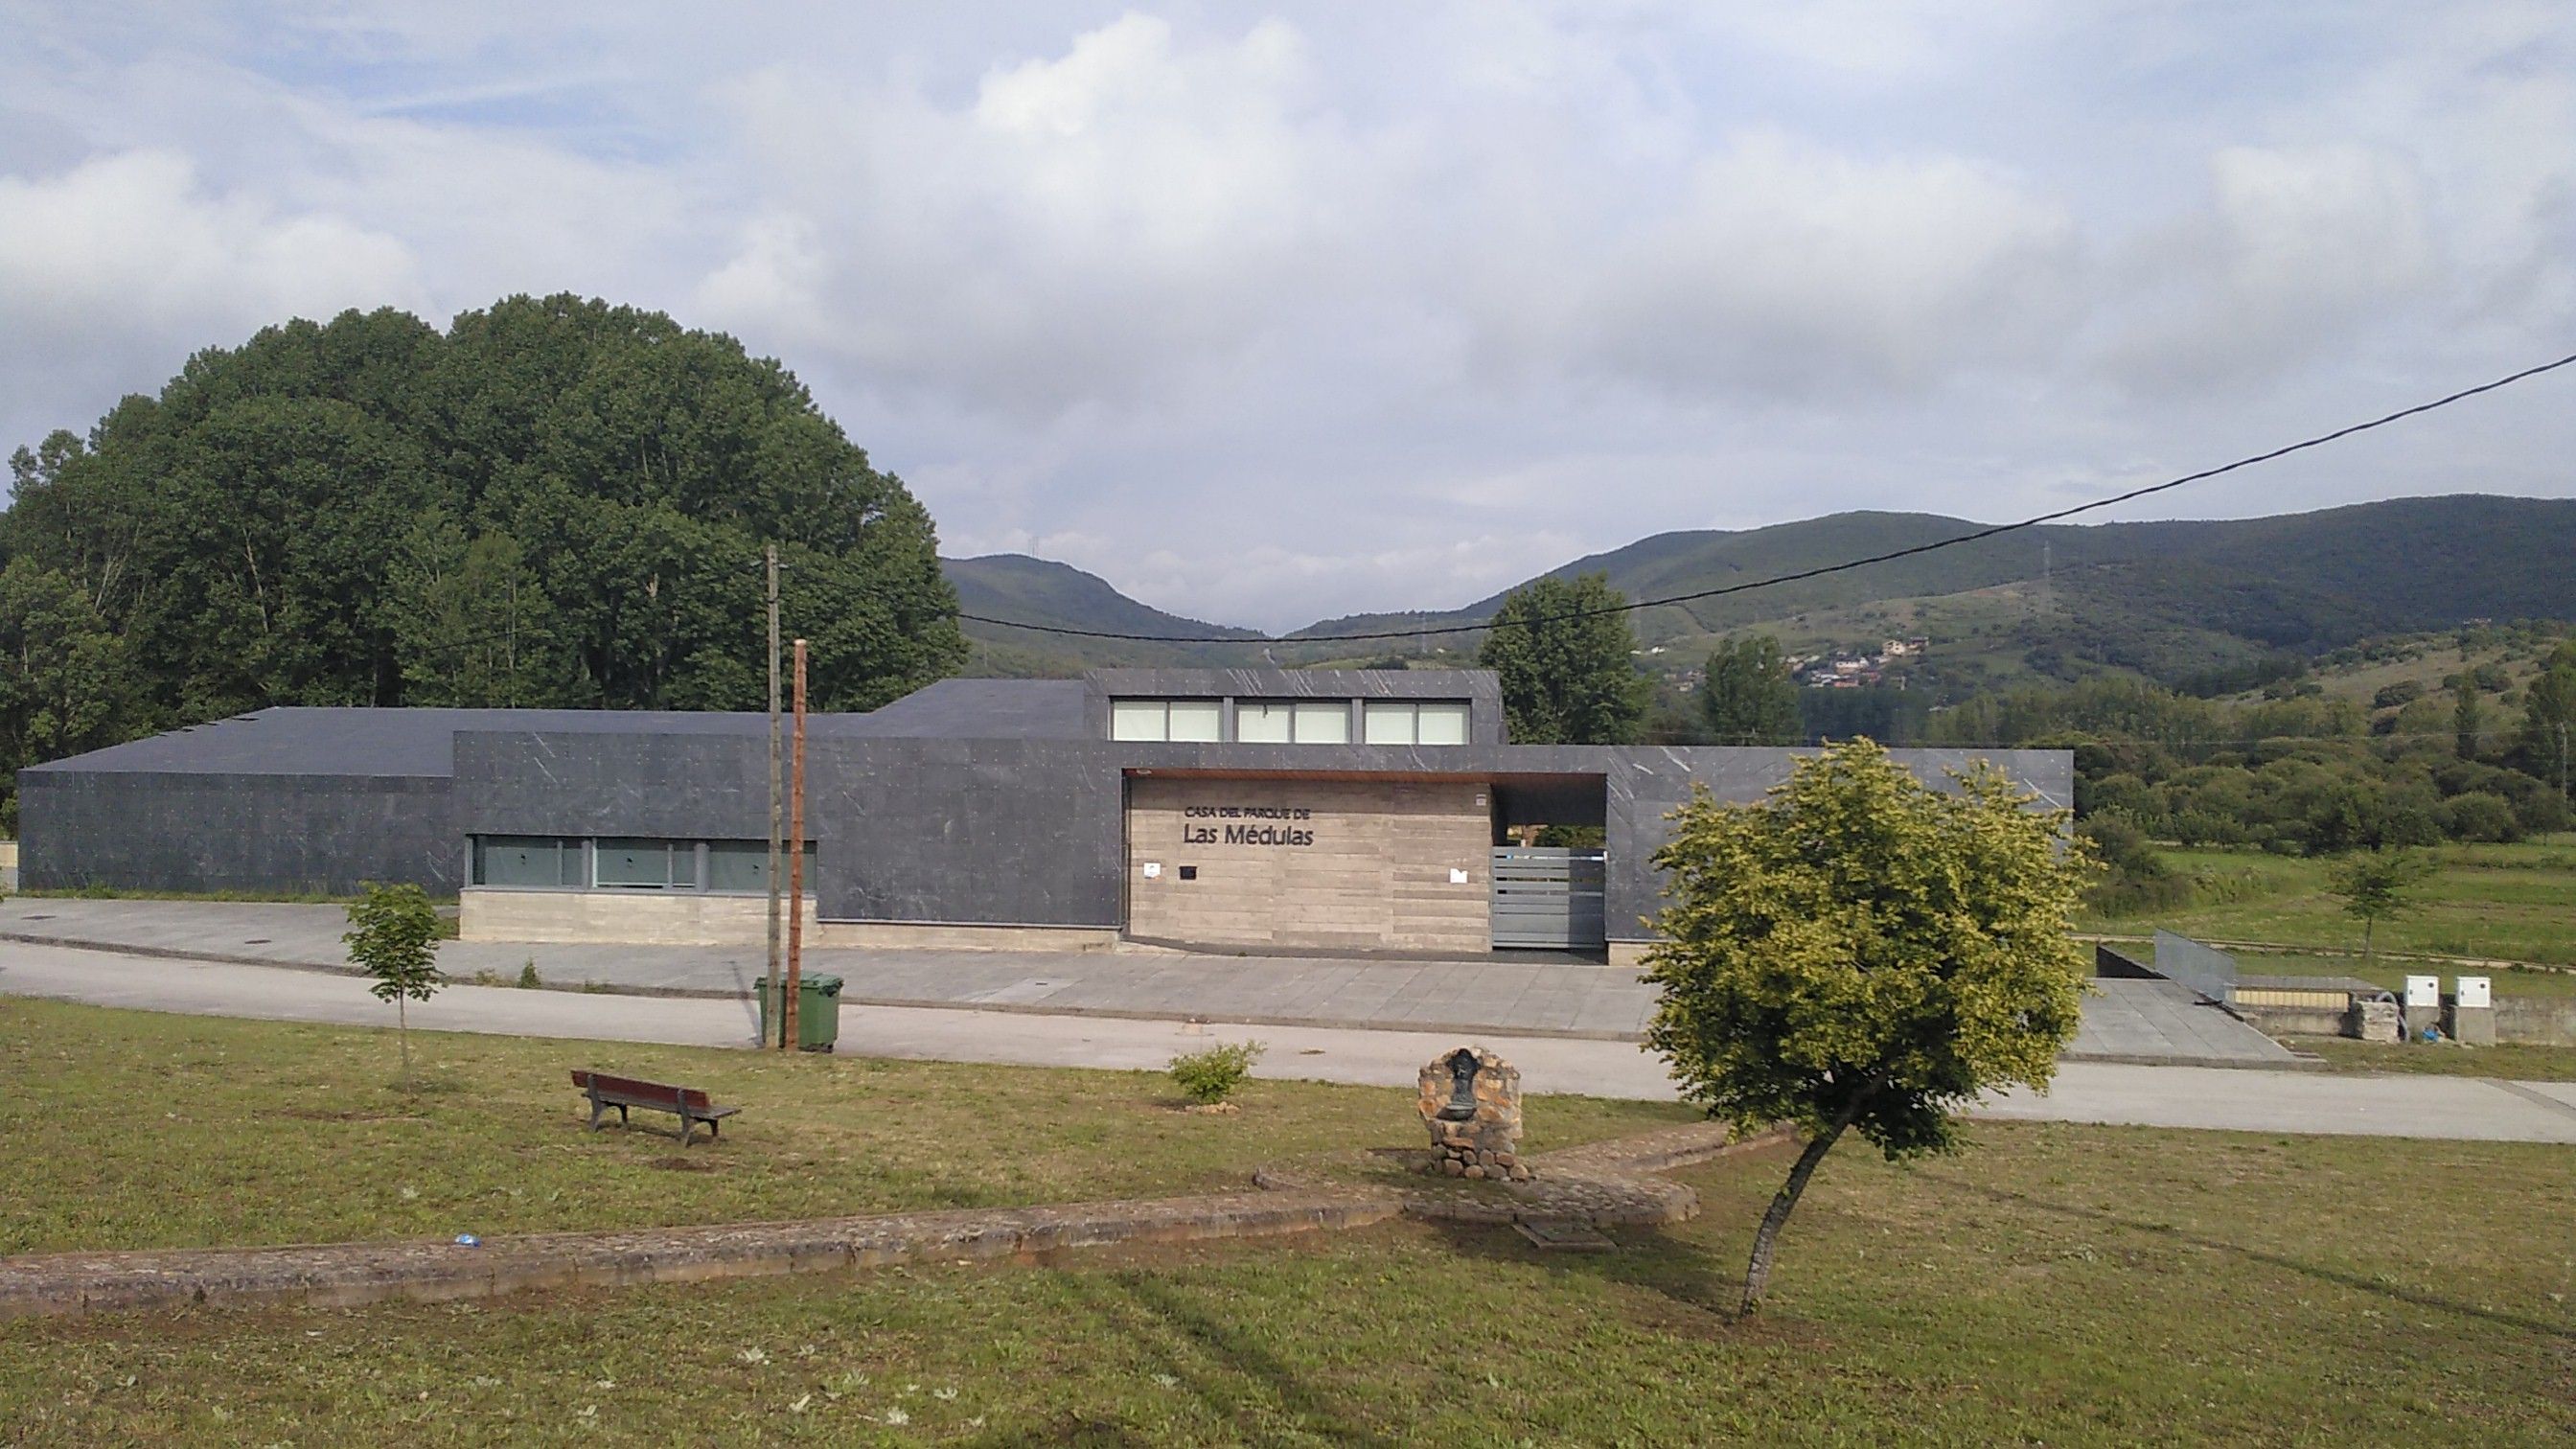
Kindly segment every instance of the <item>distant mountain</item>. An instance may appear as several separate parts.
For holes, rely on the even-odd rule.
[[[1101,578],[1064,564],[1014,553],[941,561],[964,613],[1111,633],[1237,637],[1257,641],[1258,631],[1212,625],[1155,609],[1123,595]],[[1258,647],[1159,645],[1074,637],[968,622],[963,627],[974,651],[969,671],[985,675],[1034,676],[1074,674],[1087,667],[1150,665],[1235,664],[1258,658]]]
[[[2045,526],[1799,582],[1640,611],[1634,618],[1640,642],[1669,671],[1692,665],[1717,635],[1759,626],[1795,648],[1867,643],[1885,634],[1932,638],[1930,674],[1949,691],[2118,668],[2173,682],[2242,666],[2273,652],[2313,655],[2369,636],[2446,628],[2470,619],[2576,618],[2576,501],[2462,495],[2398,500],[2256,519]],[[1564,564],[1551,575],[1603,572],[1632,599],[1701,592],[1953,538],[1983,525],[1938,515],[1859,512],[1744,531],[1673,531]],[[1129,601],[1094,577],[1060,566],[1007,558],[950,563],[950,572],[1005,564],[1056,571],[1057,590],[1024,592],[973,613],[1141,633],[1220,633]],[[1473,652],[1476,633],[1348,644],[1317,637],[1472,623],[1490,614],[1502,592],[1455,610],[1353,616],[1317,623],[1271,650],[1278,663],[1306,664],[1364,656]],[[1186,662],[1257,663],[1259,650],[1242,646],[1119,646],[969,625],[967,634],[1062,662],[1164,662],[1110,655],[1140,649],[1193,650]],[[1080,622],[1110,617],[1167,622],[1141,627]]]

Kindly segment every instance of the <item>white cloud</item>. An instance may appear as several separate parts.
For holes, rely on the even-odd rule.
[[[232,340],[286,316],[328,316],[348,307],[424,306],[418,260],[404,240],[328,212],[288,210],[248,194],[207,190],[183,155],[157,150],[102,155],[53,176],[0,176],[0,335],[11,339],[0,353],[0,385],[20,397],[61,401],[100,389],[151,390],[201,342]],[[88,419],[65,413],[57,420],[78,430]]]
[[[2300,11],[1847,4],[1497,4],[1348,8],[1040,6],[696,10],[359,3],[348,7],[194,7],[169,15],[43,6],[0,50],[0,448],[93,418],[122,391],[157,387],[189,353],[288,315],[391,302],[437,320],[510,291],[569,289],[666,309],[786,360],[879,463],[909,478],[958,548],[1028,545],[1189,615],[1281,625],[1354,610],[1461,603],[1539,568],[1669,527],[1740,527],[1858,506],[2006,517],[2068,502],[2070,481],[2174,473],[2506,369],[2576,326],[2576,20],[2526,0],[2370,8],[2361,21]],[[2473,439],[2446,423],[2160,501],[2181,512],[2239,512],[2467,486],[2566,493],[2576,410],[2535,393],[2483,400]]]
[[[700,286],[697,299],[718,321],[797,337],[834,354],[878,388],[930,391],[967,406],[1039,416],[1090,400],[1132,405],[1207,359],[1240,352],[1291,292],[1321,284],[1342,244],[1343,150],[1328,121],[1307,116],[1304,43],[1287,24],[1264,21],[1238,36],[1185,41],[1161,20],[1131,14],[1077,38],[1059,55],[996,65],[954,103],[902,84],[853,92],[838,74],[778,66],[731,88],[769,207],[742,231],[735,253]]]
[[[1573,364],[1597,366],[1655,388],[1694,396],[1723,391],[1845,393],[1858,386],[1929,386],[1963,365],[2048,357],[2071,308],[2079,263],[2074,223],[2066,211],[1993,167],[1950,156],[1866,161],[1776,133],[1735,137],[1692,166],[1679,207],[1654,223],[1608,239],[1534,344]]]
[[[2404,157],[2355,145],[2296,150],[2230,146],[2211,156],[2209,208],[2138,244],[2134,260],[2143,314],[2111,347],[2112,364],[2127,381],[2149,388],[2199,387],[2278,368],[2286,361],[2341,343],[2353,329],[2406,313],[2442,281],[2421,179]]]

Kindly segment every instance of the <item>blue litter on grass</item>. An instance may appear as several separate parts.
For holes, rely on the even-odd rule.
[[[480,1241],[477,1235],[469,1234],[459,1234],[454,1240],[457,1245],[471,1248],[480,1246]]]

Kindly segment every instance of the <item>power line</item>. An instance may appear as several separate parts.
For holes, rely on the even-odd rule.
[[[1335,643],[1471,633],[1495,627],[1531,627],[1726,596],[1844,572],[1927,553],[2022,530],[2213,478],[2405,420],[2576,363],[2574,353],[2417,405],[2196,472],[2055,511],[1893,551],[1721,587],[1521,620],[1488,620],[1465,624],[1325,635],[1303,635],[1274,639],[1228,635],[1153,635],[1030,623],[959,612],[959,620],[1050,634],[1117,641],[1184,644]]]

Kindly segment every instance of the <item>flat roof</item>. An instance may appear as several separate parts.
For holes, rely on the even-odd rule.
[[[28,768],[32,772],[315,775],[442,778],[452,776],[454,737],[460,733],[739,735],[765,732],[766,713],[653,710],[277,706],[187,727]],[[1097,732],[1087,715],[1093,695],[1418,698],[1495,695],[1495,676],[1484,670],[1096,670],[1082,679],[943,679],[867,713],[808,714],[810,736],[1006,740],[1082,740]]]
[[[610,734],[746,734],[766,731],[766,713],[529,709],[320,707],[284,706],[225,718],[26,768],[31,772],[102,772],[333,775],[364,777],[446,777],[452,774],[453,737],[466,731],[545,731]],[[809,733],[848,734],[848,722],[869,718],[862,715],[809,716]]]

